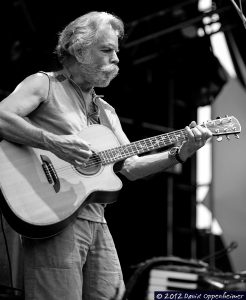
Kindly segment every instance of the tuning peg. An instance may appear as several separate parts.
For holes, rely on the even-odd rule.
[[[240,138],[238,134],[235,134],[235,136],[238,140]]]
[[[223,137],[222,139],[222,136],[218,136],[220,137],[216,137],[218,138],[216,139],[218,142],[222,141]]]
[[[230,138],[227,134],[226,136],[227,140],[230,140]]]

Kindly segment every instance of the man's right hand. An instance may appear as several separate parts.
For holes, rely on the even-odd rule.
[[[74,165],[80,165],[86,163],[89,159],[92,154],[92,150],[90,144],[85,141],[76,135],[56,135],[49,133],[45,132],[43,135],[44,144],[46,149],[54,153],[57,157],[70,163]]]

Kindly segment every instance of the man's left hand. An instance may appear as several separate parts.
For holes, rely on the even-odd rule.
[[[197,125],[195,121],[192,121],[190,125],[185,127],[185,129],[188,135],[188,140],[183,143],[180,150],[179,154],[181,159],[185,161],[191,156],[199,149],[205,145],[208,139],[212,138],[212,132],[208,129],[207,128],[200,125]]]

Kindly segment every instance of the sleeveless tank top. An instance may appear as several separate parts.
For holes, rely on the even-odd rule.
[[[49,80],[49,88],[48,97],[40,105],[40,106],[31,113],[28,118],[33,125],[58,135],[74,134],[79,133],[82,129],[95,123],[99,123],[108,127],[113,131],[119,141],[122,145],[130,142],[122,130],[119,119],[113,107],[101,98],[101,96],[97,96],[93,90],[92,95],[92,106],[89,112],[87,112],[83,96],[76,85],[69,77],[65,70],[62,70],[57,72],[40,72],[48,76]],[[79,211],[78,217],[80,217],[91,221],[105,223],[106,221],[104,217],[104,204],[94,203],[88,204]]]

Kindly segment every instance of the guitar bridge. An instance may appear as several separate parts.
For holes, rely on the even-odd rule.
[[[51,161],[48,156],[44,155],[40,155],[40,157],[43,163],[42,162],[42,167],[46,176],[47,180],[48,180],[49,184],[53,184],[53,187],[56,193],[58,193],[60,190],[60,182],[54,167]]]

